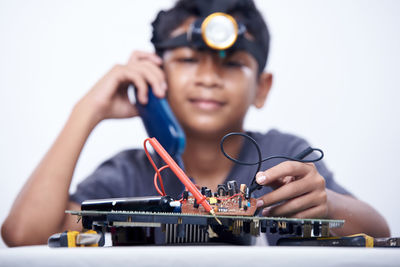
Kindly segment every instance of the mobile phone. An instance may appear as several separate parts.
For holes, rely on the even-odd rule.
[[[185,134],[172,111],[166,99],[164,98],[159,98],[154,95],[150,86],[148,87],[148,103],[144,105],[136,101],[136,105],[146,130],[149,137],[155,137],[168,153],[173,157],[180,157],[184,150],[186,141]],[[136,89],[135,91],[135,97],[136,95]]]

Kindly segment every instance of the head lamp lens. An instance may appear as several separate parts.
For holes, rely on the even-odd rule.
[[[201,25],[201,29],[202,37],[205,43],[210,47],[214,49],[220,50],[224,50],[230,48],[235,42],[237,38],[238,34],[238,26],[236,20],[231,16],[227,14],[218,12],[212,14],[205,18]]]

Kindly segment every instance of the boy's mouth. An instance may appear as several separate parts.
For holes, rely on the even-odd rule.
[[[199,98],[193,98],[189,99],[190,103],[194,105],[196,108],[207,111],[213,111],[218,109],[225,105],[225,102],[213,99]]]

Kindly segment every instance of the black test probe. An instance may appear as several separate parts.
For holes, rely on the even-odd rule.
[[[311,163],[316,162],[322,159],[324,155],[323,151],[321,149],[308,147],[294,157],[282,156],[272,156],[262,159],[261,151],[259,146],[257,142],[250,136],[244,133],[240,132],[232,132],[224,136],[221,140],[220,146],[221,150],[225,157],[238,164],[243,165],[258,165],[257,169],[250,184],[246,189],[245,196],[246,199],[250,199],[251,195],[254,191],[262,188],[263,187],[256,182],[256,174],[260,171],[262,162],[273,159],[283,159],[301,162],[306,163]],[[256,148],[259,160],[256,162],[246,162],[240,161],[232,157],[225,152],[223,145],[226,139],[235,135],[241,136],[246,138],[254,144]],[[320,152],[320,156],[315,159],[305,160],[303,159],[315,151]]]

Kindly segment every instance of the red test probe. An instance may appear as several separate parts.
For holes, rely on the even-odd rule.
[[[210,205],[207,201],[205,196],[201,194],[201,193],[184,172],[162,146],[155,137],[145,139],[144,144],[145,151],[154,168],[155,167],[157,172],[158,169],[155,166],[155,165],[150,156],[146,148],[146,142],[149,142],[154,149],[185,186],[192,194],[195,198],[198,204],[202,205],[206,211],[215,217],[219,224],[221,223],[216,216],[214,211]]]

